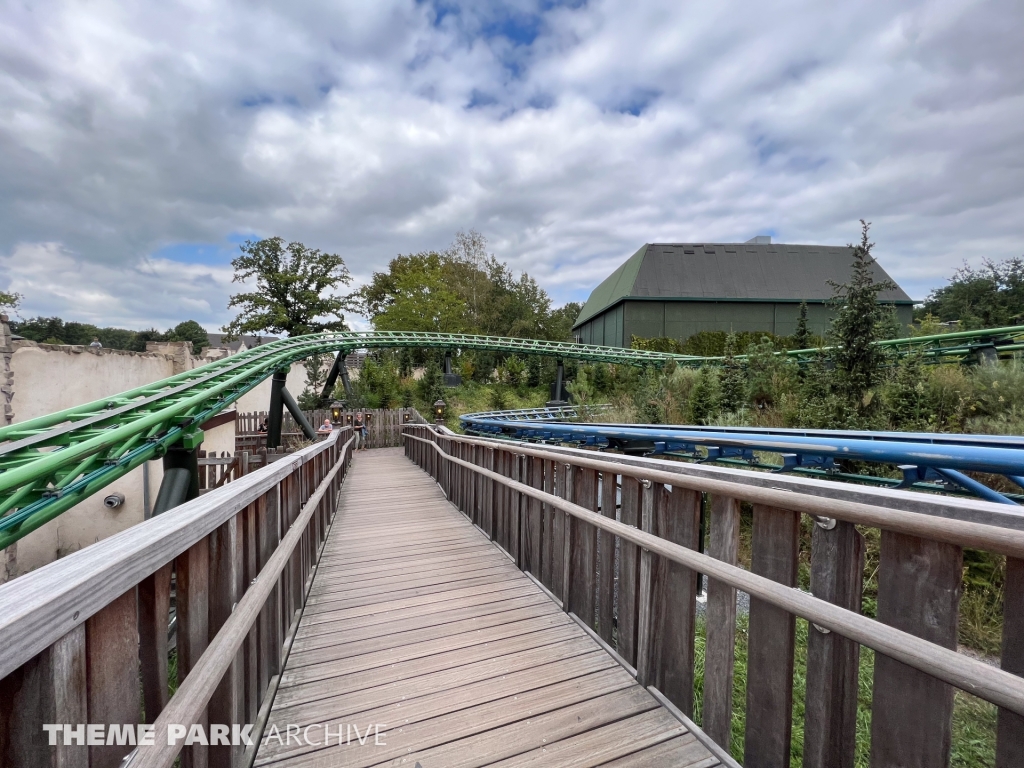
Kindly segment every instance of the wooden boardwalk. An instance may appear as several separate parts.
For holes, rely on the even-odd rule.
[[[339,512],[326,543],[273,706],[256,766],[407,766],[411,768],[454,768],[458,766],[718,766],[719,761],[450,503],[430,477],[405,458],[400,448],[358,452],[341,494]],[[324,724],[329,724],[330,746],[313,743],[324,741]],[[380,725],[376,741],[371,729]]]

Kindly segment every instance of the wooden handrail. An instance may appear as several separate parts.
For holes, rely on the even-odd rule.
[[[180,743],[168,745],[167,733],[170,725],[197,722],[254,624],[283,571],[306,532],[306,527],[335,476],[343,465],[354,440],[351,436],[342,448],[340,458],[310,497],[271,557],[198,661],[154,724],[155,742],[152,746],[140,746],[134,756],[126,762],[124,768],[170,768],[183,747]]]
[[[1024,716],[1024,679],[854,612],[690,549],[669,542],[545,492],[449,454],[433,441],[407,432],[405,437],[430,445],[436,454],[448,462],[464,467],[489,480],[558,509],[597,528],[758,598],[1003,708]],[[753,500],[800,511],[793,494],[762,489],[760,497]],[[676,474],[651,470],[643,472],[642,479],[684,486]],[[687,487],[737,496],[737,489],[725,483],[699,487],[691,481]],[[621,472],[624,467],[607,462],[578,460],[575,465]],[[545,452],[517,446],[515,451],[537,456]],[[828,512],[819,501],[810,505],[816,515]],[[749,499],[753,489],[743,488],[743,496]],[[943,521],[964,526],[977,524]],[[854,510],[853,515],[862,516],[863,510]],[[638,469],[627,473],[639,477]]]
[[[617,473],[622,473],[622,467],[661,470],[697,479],[727,480],[741,486],[773,488],[811,496],[867,504],[875,506],[992,525],[1024,531],[1024,510],[975,498],[948,496],[894,488],[882,488],[850,483],[824,483],[819,479],[775,472],[753,471],[746,469],[672,460],[650,456],[640,456],[603,452],[560,445],[545,445],[539,450],[558,455],[569,461],[601,455],[601,460],[618,465]],[[471,437],[451,432],[444,427],[434,427],[446,437],[461,442],[490,446],[514,446],[518,450],[538,449],[538,443],[501,438]]]
[[[986,518],[992,522],[957,519],[941,514],[932,514],[804,493],[782,487],[770,487],[737,481],[734,476],[743,470],[706,467],[719,475],[697,476],[681,472],[588,457],[586,450],[568,454],[536,448],[524,443],[471,438],[448,433],[443,438],[453,441],[511,450],[523,455],[570,462],[574,465],[703,492],[724,494],[751,502],[775,506],[811,515],[837,519],[966,547],[972,547],[1024,559],[1024,529],[1004,527],[994,521],[1007,519],[1015,524],[1024,518],[1020,513],[1006,514],[1007,506],[981,501],[960,499],[935,501],[948,514],[953,503],[1000,516]],[[765,475],[774,484],[784,485],[785,481],[806,483],[811,481]],[[836,482],[835,496],[843,496],[845,488]],[[863,489],[879,493],[879,489]]]
[[[0,680],[11,673],[130,589],[209,535],[225,522],[269,491],[295,470],[331,446],[342,433],[341,429],[326,440],[308,447],[262,469],[175,508],[174,513],[152,518],[0,586]]]

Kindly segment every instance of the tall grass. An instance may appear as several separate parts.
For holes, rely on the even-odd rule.
[[[996,707],[973,696],[956,691],[952,727],[952,768],[979,768],[995,765]],[[730,751],[736,760],[743,762],[747,677],[748,639],[748,616],[739,616],[737,623],[733,694],[733,712]],[[808,624],[805,620],[796,619],[791,752],[791,765],[800,766],[803,760]],[[874,651],[862,647],[860,656],[855,765],[859,768],[870,768],[871,707],[874,669]],[[695,649],[694,721],[701,723],[706,634],[704,621],[698,618]]]

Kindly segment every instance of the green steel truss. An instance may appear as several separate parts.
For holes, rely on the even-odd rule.
[[[698,366],[715,359],[610,347],[490,336],[405,332],[345,332],[308,335],[275,341],[180,374],[110,397],[0,429],[0,549],[9,545],[148,460],[160,457],[175,443],[193,444],[200,439],[199,426],[281,368],[317,353],[350,352],[358,349],[435,348],[458,350],[480,350],[659,368],[671,360],[683,366]],[[887,342],[901,354],[918,347],[931,357],[954,360],[967,358],[977,346],[1000,344],[1000,352],[1024,348],[1024,326]]]

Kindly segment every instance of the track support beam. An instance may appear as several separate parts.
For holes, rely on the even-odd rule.
[[[164,473],[154,506],[152,515],[156,516],[199,496],[199,485],[198,462],[199,444],[191,448],[180,446],[172,446],[164,456],[162,461]]]
[[[343,351],[339,351],[330,370],[324,386],[320,394],[320,401],[322,406],[326,407],[329,403],[339,374],[341,374],[345,387],[346,396],[349,394],[350,386],[348,382],[345,366],[346,355]]]

